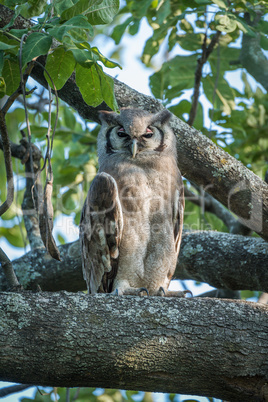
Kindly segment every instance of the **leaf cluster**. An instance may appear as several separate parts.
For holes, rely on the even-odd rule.
[[[49,4],[43,0],[37,2],[21,0],[16,3],[12,0],[4,0],[2,4],[14,9],[15,13],[13,20],[0,31],[0,96],[10,95],[18,88],[21,78],[20,63],[22,72],[30,61],[36,60],[39,56],[48,54],[46,65],[46,76],[51,87],[59,90],[74,72],[78,86],[84,99],[89,105],[96,106],[104,102],[112,109],[116,110],[117,106],[113,91],[113,80],[103,72],[102,64],[108,68],[120,67],[118,64],[106,58],[97,47],[89,45],[94,35],[94,26],[100,24],[106,24],[111,22],[119,9],[119,0],[93,0],[89,1],[81,0],[54,0]],[[27,29],[10,29],[18,13],[27,18],[38,17],[36,25]],[[22,42],[22,51],[20,55],[20,42]]]

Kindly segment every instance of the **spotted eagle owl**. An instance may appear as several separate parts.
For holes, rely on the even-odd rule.
[[[100,111],[101,128],[98,137],[99,172],[92,182],[82,212],[80,226],[80,235],[83,272],[90,295],[99,292],[119,294],[136,295],[183,296],[185,292],[169,292],[168,287],[175,270],[182,234],[184,206],[184,199],[182,178],[177,165],[176,138],[168,123],[171,115],[166,109],[154,115],[139,109],[126,109],[121,109],[121,113]]]

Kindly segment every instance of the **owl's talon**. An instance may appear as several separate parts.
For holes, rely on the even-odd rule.
[[[147,288],[142,287],[136,290],[138,291],[138,292],[141,297],[141,294],[139,293],[146,292],[147,296],[149,296],[149,292],[148,292]]]
[[[165,293],[165,297],[174,297],[185,298],[187,293],[189,293],[193,298],[193,295],[191,291],[189,290],[185,290],[183,291],[167,291],[167,293]]]
[[[109,293],[111,295],[118,296],[119,294],[117,287],[113,292]]]
[[[190,297],[193,297],[193,295],[191,291],[190,290],[187,290],[183,291],[183,292],[186,298],[186,294],[188,293],[192,296]]]
[[[166,294],[164,289],[162,286],[160,287],[158,292],[160,293],[160,296],[165,296]],[[161,295],[161,291],[163,294],[164,295]]]

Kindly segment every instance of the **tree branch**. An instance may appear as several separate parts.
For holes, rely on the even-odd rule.
[[[183,234],[180,254],[174,279],[194,279],[198,281],[205,282],[215,287],[233,290],[255,290],[268,291],[268,244],[261,239],[216,232],[194,232]],[[77,241],[59,246],[62,262],[55,261],[46,253],[45,249],[36,249],[13,261],[13,266],[21,284],[26,289],[36,289],[38,284],[44,290],[53,291],[66,290],[74,292],[87,289],[82,273],[80,245]],[[0,273],[0,290],[7,290],[7,285],[4,275]]]
[[[8,210],[12,203],[14,198],[14,189],[13,172],[11,156],[11,150],[10,143],[8,135],[7,130],[5,119],[5,114],[1,109],[0,111],[0,130],[2,142],[4,157],[6,171],[7,187],[7,194],[6,199],[0,206],[0,216],[2,215]]]
[[[268,291],[268,243],[260,239],[224,233],[212,232],[190,232],[183,234],[182,244],[176,271],[175,277],[181,279],[194,279],[198,281],[205,282],[217,288],[235,290],[244,290],[242,289]]]
[[[243,34],[242,41],[242,45],[239,59],[242,65],[256,80],[258,82],[268,91],[268,60],[261,48],[260,43],[260,34],[256,32],[255,36],[250,36],[244,33]],[[257,25],[261,17],[265,12],[264,8],[263,10],[256,11],[256,17],[254,21],[250,22],[250,17],[246,12],[244,17],[248,24],[255,26]]]
[[[268,372],[267,367],[268,340],[267,336],[268,326],[268,306],[261,304],[237,301],[210,299],[169,299],[154,297],[117,297],[101,295],[89,296],[83,294],[47,293],[16,294],[4,293],[0,294],[0,345],[0,376],[3,380],[54,386],[89,386],[205,395],[233,401],[264,401],[263,393],[267,391]]]
[[[197,59],[197,65],[195,73],[195,78],[193,98],[191,109],[189,114],[189,118],[187,122],[190,126],[192,126],[194,122],[196,116],[198,104],[199,97],[200,87],[202,76],[203,67],[204,65],[207,61],[214,48],[218,42],[221,35],[221,31],[217,31],[215,35],[212,38],[209,45],[207,46],[206,47],[207,41],[207,35],[205,34],[204,40],[202,46],[202,53],[201,57]]]
[[[25,384],[19,384],[17,385],[16,385],[5,387],[1,389],[0,390],[0,398],[1,398],[5,397],[14,393],[17,393],[25,390],[33,386]]]

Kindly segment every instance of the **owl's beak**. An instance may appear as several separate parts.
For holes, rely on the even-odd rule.
[[[135,158],[137,151],[137,140],[135,139],[133,139],[133,141],[131,145],[132,158]]]

